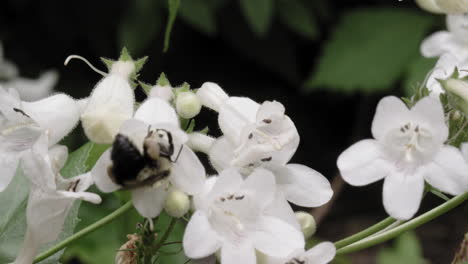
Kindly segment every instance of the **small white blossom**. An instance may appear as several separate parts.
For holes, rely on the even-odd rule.
[[[292,253],[295,249],[304,247],[304,239],[302,233],[296,228],[284,221],[267,213],[269,204],[273,202],[276,190],[274,177],[269,171],[262,169],[255,170],[252,175],[245,180],[234,168],[223,171],[218,178],[211,178],[207,180],[207,185],[194,199],[195,212],[192,216],[184,233],[183,244],[185,253],[188,257],[198,259],[209,256],[220,250],[220,262],[224,264],[236,263],[251,264],[256,263],[256,250],[273,257],[285,257]]]
[[[193,195],[202,188],[205,177],[205,171],[203,166],[193,151],[184,144],[187,140],[187,135],[179,128],[179,121],[174,109],[165,101],[157,97],[153,97],[145,101],[138,109],[135,114],[134,118],[125,121],[121,128],[119,133],[129,138],[134,145],[143,154],[143,141],[150,130],[164,129],[170,133],[173,139],[174,149],[169,176],[149,186],[143,186],[132,190],[132,199],[135,207],[142,216],[149,218],[153,218],[159,215],[164,206],[165,201],[171,186],[188,194]],[[111,155],[112,148],[103,153],[97,162],[91,173],[98,188],[104,192],[112,192],[124,187],[112,181],[107,169],[112,165]]]
[[[306,212],[300,211],[299,211],[295,213],[295,215],[300,225],[302,233],[304,234],[305,239],[309,239],[311,236],[315,234],[316,230],[316,223],[314,217],[310,214]]]
[[[42,134],[47,135],[50,146],[56,144],[74,128],[79,120],[79,110],[74,100],[68,96],[62,94],[58,94],[35,102],[24,102],[20,101],[19,96],[16,90],[12,89],[8,91],[0,87],[0,166],[2,169],[2,174],[0,177],[0,191],[3,191],[8,185],[14,175],[24,151],[28,150],[32,147]]]
[[[317,245],[306,251],[303,249],[299,249],[297,250],[289,256],[285,258],[266,258],[265,263],[259,263],[262,264],[326,264],[331,262],[334,258],[336,253],[336,249],[333,243],[329,242],[322,242]]]
[[[189,211],[190,207],[190,201],[189,196],[185,193],[177,190],[174,190],[170,191],[166,199],[165,205],[164,208],[168,215],[173,216],[171,217],[179,218],[183,216]]]
[[[176,99],[175,104],[177,112],[182,118],[189,119],[194,117],[199,114],[202,106],[200,101],[197,95],[196,94],[190,91],[186,91],[188,92],[182,92],[178,93]]]
[[[59,171],[66,161],[68,153],[66,147],[62,146],[55,146],[48,150],[48,145],[46,137],[42,136],[35,144],[32,149],[26,152],[22,164],[23,172],[32,182],[29,195],[26,215],[27,217],[27,228],[25,240],[23,247],[15,260],[15,264],[31,264],[39,247],[45,244],[56,240],[62,230],[65,219],[75,200],[79,199],[94,203],[100,203],[101,199],[97,194],[85,192],[88,187],[93,184],[90,173],[67,179],[62,178]]]
[[[96,85],[87,101],[87,103],[82,112],[81,119],[84,130],[88,138],[93,142],[109,144],[113,141],[124,121],[129,119],[133,116],[135,102],[134,93],[129,83],[130,75],[135,71],[135,65],[133,61],[118,61],[113,64],[109,74],[105,75],[103,79]]]
[[[368,139],[357,142],[342,153],[336,162],[344,180],[350,184],[356,186],[366,185],[381,179],[385,178],[383,190],[383,204],[388,214],[397,219],[405,220],[411,218],[418,210],[424,190],[424,181],[444,192],[454,195],[462,194],[468,190],[468,178],[466,174],[468,166],[458,149],[444,144],[448,137],[448,128],[445,122],[444,112],[440,101],[431,97],[426,97],[417,102],[415,106],[410,109],[398,98],[389,96],[382,99],[378,105],[372,125],[372,133],[375,139]]]
[[[289,201],[300,206],[311,207],[319,206],[329,201],[333,193],[330,184],[326,178],[318,172],[306,166],[298,164],[288,164],[299,144],[300,139],[295,125],[285,113],[284,105],[276,101],[267,101],[260,105],[249,98],[239,97],[228,97],[220,87],[215,84],[209,83],[204,85],[196,92],[204,105],[219,111],[218,122],[224,135],[214,142],[208,152],[212,164],[218,172],[230,167],[235,167],[245,175],[250,174],[256,167],[262,167],[271,170],[275,176],[279,191],[284,193],[285,198]]]
[[[443,89],[437,79],[446,79],[452,75],[456,68],[458,68],[460,77],[468,75],[465,70],[468,66],[468,16],[455,14],[447,15],[447,23],[448,31],[440,31],[433,34],[424,40],[421,46],[421,52],[424,57],[440,57],[437,63],[428,79],[426,87],[436,95],[443,93]]]

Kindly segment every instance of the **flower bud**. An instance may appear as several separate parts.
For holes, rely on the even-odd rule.
[[[190,201],[188,195],[183,192],[176,190],[172,190],[168,195],[165,202],[165,209],[168,214],[173,217],[179,218],[186,214],[189,211],[190,207]]]
[[[301,227],[301,231],[303,232],[305,239],[307,239],[311,237],[316,231],[316,223],[314,217],[310,214],[305,212],[299,211],[295,213],[297,219]]]
[[[468,12],[468,0],[434,0],[435,2],[444,13],[453,14],[459,14],[463,13]]]
[[[117,264],[137,264],[138,259],[137,257],[137,253],[136,251],[137,247],[136,243],[140,241],[140,237],[138,235],[130,234],[126,236],[129,240],[126,243],[122,245],[116,255],[115,262]]]
[[[158,97],[168,102],[174,99],[174,97],[173,88],[170,86],[166,86],[156,85],[151,88],[149,96],[152,97]]]
[[[463,80],[459,79],[451,78],[440,82],[444,88],[447,92],[449,97],[449,103],[454,107],[460,111],[466,116],[468,116],[468,81]]]
[[[175,106],[176,104],[176,109],[178,114],[183,118],[188,119],[192,118],[199,114],[199,113],[201,109],[201,103],[198,97],[195,93],[189,91],[187,92],[180,92],[177,96]]]
[[[205,82],[202,86],[202,87],[198,89],[197,94],[203,106],[213,109],[215,111],[219,112],[220,107],[229,97],[219,85],[215,83],[209,82]]]

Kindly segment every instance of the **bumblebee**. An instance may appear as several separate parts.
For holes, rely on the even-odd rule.
[[[171,171],[172,163],[176,162],[182,148],[180,149],[176,159],[173,162],[172,157],[174,153],[174,146],[172,134],[168,131],[164,129],[149,130],[143,142],[143,153],[133,144],[127,136],[120,134],[116,136],[112,146],[111,157],[112,163],[108,168],[108,174],[112,181],[126,189],[133,189],[145,186],[150,186],[168,177]]]

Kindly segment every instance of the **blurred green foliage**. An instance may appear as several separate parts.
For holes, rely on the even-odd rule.
[[[390,264],[401,263],[422,264],[426,264],[430,263],[423,258],[422,253],[422,249],[418,239],[414,232],[410,231],[403,234],[398,237],[394,243],[394,247],[390,248],[387,247],[380,250],[377,256],[377,264]]]

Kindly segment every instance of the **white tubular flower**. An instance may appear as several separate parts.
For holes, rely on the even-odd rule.
[[[336,254],[336,249],[333,243],[329,242],[323,242],[306,251],[303,249],[299,249],[286,258],[270,258],[272,257],[266,259],[265,264],[326,264],[331,262],[334,258]]]
[[[82,123],[85,133],[90,140],[97,143],[111,144],[124,121],[129,119],[133,116],[135,100],[133,90],[131,87],[129,81],[130,76],[135,69],[134,61],[118,61],[113,64],[109,74],[104,77],[95,87],[88,100],[87,104],[82,113],[81,118]]]
[[[424,57],[440,57],[429,78],[426,85],[428,89],[436,95],[443,93],[443,90],[437,79],[446,79],[451,76],[457,67],[459,70],[459,76],[462,77],[468,75],[465,70],[468,66],[468,16],[460,15],[447,15],[447,23],[448,31],[440,31],[433,34],[424,40],[421,46],[421,52]]]
[[[54,70],[50,70],[41,74],[38,79],[32,79],[20,77],[12,79],[4,84],[7,87],[11,87],[16,89],[19,93],[22,100],[31,101],[38,100],[43,98],[51,94],[52,90],[56,84],[58,80],[58,73]]]
[[[225,92],[218,84],[210,82],[205,82],[202,86],[202,87],[197,90],[197,95],[204,106],[209,108],[215,111],[219,112],[221,106],[229,97]]]
[[[57,239],[62,229],[65,219],[75,200],[80,199],[97,204],[101,202],[101,198],[97,194],[85,192],[88,187],[93,184],[90,173],[67,179],[64,179],[58,172],[66,159],[67,153],[66,148],[62,146],[55,146],[48,151],[47,140],[43,135],[40,140],[35,144],[31,150],[26,152],[22,163],[22,167],[25,175],[31,180],[31,184],[26,215],[27,217],[27,228],[25,241],[22,249],[15,260],[15,264],[28,264],[32,263],[39,247]]]
[[[258,169],[249,177],[245,181],[236,169],[229,169],[222,172],[210,191],[203,191],[195,201],[195,211],[188,224],[183,237],[183,247],[186,255],[191,258],[200,259],[211,255],[220,250],[222,264],[255,264],[256,260],[255,249],[269,256],[278,257],[285,257],[292,253],[295,249],[304,247],[304,239],[302,233],[292,226],[276,217],[268,216],[265,211],[269,203],[273,201],[275,193],[275,183],[273,175],[268,170]]]
[[[31,148],[43,133],[48,136],[48,141],[51,146],[57,143],[75,127],[79,120],[79,111],[78,107],[73,99],[65,95],[61,94],[56,95],[34,102],[21,102],[18,94],[16,90],[10,89],[8,92],[0,87],[0,116],[2,120],[0,124],[0,166],[2,169],[2,174],[0,177],[0,191],[3,191],[8,185],[14,175],[21,157],[25,151]]]
[[[287,164],[297,149],[299,142],[299,135],[293,122],[285,113],[285,109],[282,103],[266,101],[261,105],[247,98],[235,97],[229,97],[219,108],[218,122],[224,135],[215,142],[209,151],[210,161],[218,172],[230,167],[236,167],[246,176],[258,167],[263,167],[272,171],[275,176],[279,191],[284,193],[286,199],[295,204],[306,207],[314,207],[322,205],[330,200],[333,193],[329,182],[322,174],[306,166],[297,164]]]
[[[174,109],[165,101],[156,96],[145,101],[136,112],[134,118],[124,122],[112,148],[108,150],[100,157],[91,173],[98,188],[104,192],[112,192],[121,188],[132,189],[132,198],[135,207],[142,216],[152,218],[158,216],[163,208],[170,187],[172,186],[190,195],[194,194],[201,190],[205,179],[205,171],[203,166],[192,150],[186,146],[187,136],[179,127],[179,121]],[[151,167],[152,162],[160,162],[160,168]],[[171,153],[165,153],[168,149],[172,149]]]
[[[368,139],[357,142],[346,150],[339,156],[337,164],[343,178],[348,183],[355,186],[363,186],[379,180],[385,178],[383,189],[383,204],[388,214],[397,219],[406,220],[412,217],[418,210],[424,190],[424,181],[446,193],[457,195],[468,191],[468,178],[466,174],[468,167],[459,150],[454,147],[443,145],[448,137],[448,129],[445,120],[443,108],[439,100],[431,97],[426,97],[417,102],[415,106],[410,109],[398,98],[390,96],[382,99],[378,104],[372,125],[372,133],[375,139]]]

